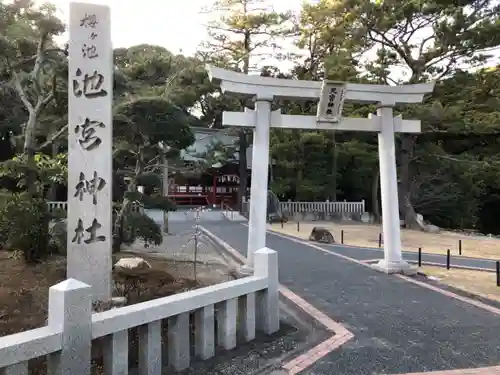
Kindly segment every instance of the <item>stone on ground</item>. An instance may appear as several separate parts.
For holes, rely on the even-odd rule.
[[[309,240],[312,241],[329,244],[334,244],[335,240],[333,234],[327,229],[323,227],[314,227],[309,237]]]
[[[431,224],[424,226],[424,230],[425,232],[435,234],[440,233],[440,228],[437,226]]]
[[[142,258],[138,257],[132,257],[128,258],[122,258],[116,262],[114,266],[115,270],[140,270],[149,269],[152,267],[151,266],[147,261]]]

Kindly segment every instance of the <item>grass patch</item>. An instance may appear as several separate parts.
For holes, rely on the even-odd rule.
[[[483,239],[471,237],[456,233],[444,231],[440,233],[435,234],[412,230],[401,229],[401,238],[404,251],[417,252],[420,247],[424,253],[428,253],[446,255],[447,249],[450,249],[452,255],[458,255],[459,240],[462,239],[462,255],[464,256],[488,259],[500,259],[500,239],[486,237]],[[325,227],[331,231],[337,243],[341,242],[341,231],[344,231],[344,244],[352,246],[378,248],[379,235],[382,231],[381,225],[361,224],[350,224],[326,222],[321,222],[300,222],[299,231],[297,231],[297,222],[292,222],[284,223],[281,229],[281,223],[268,224],[268,228],[281,233],[290,235],[307,240],[314,226],[318,226]]]
[[[418,269],[426,275],[439,278],[440,282],[459,289],[500,302],[500,287],[496,287],[496,274],[493,272],[459,269],[453,269],[448,270],[443,267],[424,266]]]

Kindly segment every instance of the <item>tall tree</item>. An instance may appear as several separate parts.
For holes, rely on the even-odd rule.
[[[277,39],[285,35],[288,31],[286,22],[290,15],[276,12],[268,6],[266,0],[217,0],[209,12],[217,17],[216,21],[212,21],[207,25],[209,40],[202,45],[202,50],[215,63],[222,63],[228,68],[248,74],[252,70],[258,69],[258,63],[269,54],[268,49],[276,46]],[[248,180],[246,151],[249,145],[250,139],[248,132],[240,129],[238,136],[239,169],[240,181],[238,192],[238,201],[241,206],[242,199],[246,194]],[[239,107],[245,107],[246,103],[242,100]]]
[[[114,117],[114,153],[115,163],[120,173],[129,179],[128,190],[115,221],[116,238],[122,238],[124,219],[130,212],[132,202],[136,200],[151,208],[158,208],[168,212],[171,206],[167,198],[152,201],[149,197],[137,191],[139,180],[152,175],[157,176],[161,175],[164,167],[164,160],[185,149],[194,142],[194,136],[189,125],[192,118],[179,108],[168,101],[157,97],[150,98],[144,97],[140,98],[132,98],[122,102],[116,106]]]
[[[55,7],[48,5],[36,7],[32,1],[16,0],[12,3],[0,3],[0,48],[3,52],[0,56],[0,64],[2,83],[14,89],[23,105],[26,116],[26,121],[22,126],[22,148],[27,166],[26,176],[28,191],[35,193],[36,166],[35,153],[48,144],[38,145],[37,140],[41,127],[40,116],[57,95],[58,81],[61,77],[59,67],[67,52],[54,44],[52,38],[65,30],[64,24],[55,15]]]
[[[448,76],[461,67],[471,68],[483,64],[487,59],[487,52],[500,44],[500,5],[494,0],[465,0],[460,2],[444,0],[436,1],[398,0],[365,1],[361,0],[321,0],[310,8],[322,13],[328,12],[331,16],[329,29],[341,34],[346,32],[354,46],[368,50],[364,57],[365,64],[361,67],[370,75],[375,75],[379,80],[382,76],[387,84],[415,83]],[[411,164],[417,137],[404,134],[401,139],[400,170],[400,207],[407,227],[419,227],[410,194],[412,181]],[[428,108],[409,107],[403,110],[405,114],[423,117]],[[437,130],[428,128],[424,130]]]

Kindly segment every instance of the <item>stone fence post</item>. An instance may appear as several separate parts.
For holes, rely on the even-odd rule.
[[[48,326],[57,332],[62,332],[62,351],[49,355],[48,362],[48,373],[52,375],[90,375],[91,357],[92,327],[91,288],[90,286],[74,279],[68,279],[53,286],[49,290]]]
[[[255,252],[254,265],[254,276],[262,277],[266,277],[268,281],[268,288],[264,291],[259,293],[257,303],[257,327],[267,334],[271,334],[279,330],[280,323],[279,308],[279,287],[278,264],[278,256],[277,252],[266,247],[264,247]]]

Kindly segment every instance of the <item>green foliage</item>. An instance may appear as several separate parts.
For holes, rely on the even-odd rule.
[[[163,237],[161,228],[155,221],[145,214],[137,212],[131,212],[125,216],[123,224],[123,243],[130,245],[137,240],[143,241],[145,247],[154,246],[159,246],[163,241]]]
[[[12,192],[8,191],[4,189],[0,189],[0,207],[2,207],[6,204],[11,200],[13,196]]]
[[[58,219],[51,223],[49,231],[50,241],[49,245],[52,252],[65,255],[67,252],[67,225],[66,220],[62,219]]]
[[[133,202],[135,202],[147,209],[155,209],[167,211],[175,211],[176,207],[175,203],[167,197],[161,196],[152,196],[141,193],[137,191],[135,192],[128,192],[125,194],[126,198]]]
[[[160,143],[175,149],[180,150],[186,148],[194,142],[194,136],[189,126],[190,116],[179,108],[168,101],[157,97],[144,98],[134,99],[120,103],[115,109],[114,126],[114,130],[117,138],[137,147],[143,147],[145,146],[154,147]]]
[[[27,194],[14,194],[12,198],[0,207],[0,242],[7,248],[12,251],[17,250],[22,251],[25,261],[29,263],[33,263],[38,261],[50,253],[49,239],[49,227],[50,215],[47,208],[46,202],[42,199],[34,198]]]
[[[220,127],[223,111],[241,110],[251,102],[225,94],[208,80],[204,67],[206,62],[246,73],[260,69],[263,55],[277,60],[292,59],[294,70],[284,73],[274,66],[265,66],[261,75],[292,79],[331,79],[351,82],[397,84],[436,80],[435,92],[421,104],[397,107],[395,112],[409,119],[421,119],[424,133],[418,136],[398,135],[396,148],[401,192],[407,193],[416,211],[432,222],[447,227],[477,227],[500,232],[496,219],[500,211],[499,169],[500,97],[500,68],[488,66],[488,51],[500,44],[500,5],[492,0],[441,1],[391,0],[377,1],[355,0],[321,0],[304,3],[297,17],[268,8],[264,0],[217,0],[213,8],[218,17],[208,27],[209,39],[194,57],[176,55],[162,47],[144,44],[115,50],[114,121],[114,162],[117,177],[128,179],[130,192],[125,197],[147,208],[176,209],[168,199],[135,193],[137,185],[161,188],[164,162],[168,161],[170,172],[186,170],[178,155],[195,141],[190,126]],[[37,7],[33,2],[16,1],[0,3],[0,99],[4,105],[0,109],[0,136],[13,142],[19,154],[1,164],[0,176],[12,178],[24,189],[36,187],[36,193],[43,193],[49,185],[66,181],[65,138],[67,118],[67,64],[65,52],[51,40],[65,28],[50,6]],[[307,200],[371,200],[376,197],[377,139],[371,134],[273,129],[271,136],[272,187],[282,199]],[[245,162],[243,152],[252,138],[247,132],[238,132],[238,143],[229,147],[213,143],[197,170],[235,160],[237,151],[241,163]],[[316,102],[278,103],[286,114],[316,115]],[[365,117],[375,111],[375,105],[345,103],[344,116]],[[302,52],[299,60],[291,50],[280,50],[281,41],[291,35],[290,39]],[[55,225],[52,237],[64,242],[61,225]],[[148,227],[144,222],[125,213],[125,221]],[[0,202],[10,203],[10,195],[0,195]],[[37,61],[43,61],[43,70],[35,69]],[[44,51],[40,54],[36,47],[41,42]],[[194,108],[201,113],[200,118],[193,116]],[[33,109],[41,101],[41,113]]]
[[[18,181],[18,186],[23,188],[27,187],[26,177],[31,170],[36,174],[36,181],[35,181],[38,192],[42,192],[44,187],[44,186],[56,183],[60,183],[65,184],[67,180],[67,154],[59,154],[53,157],[39,153],[34,156],[35,166],[34,170],[31,169],[25,154],[17,155],[11,159],[4,162],[0,163],[0,177],[9,177]]]

